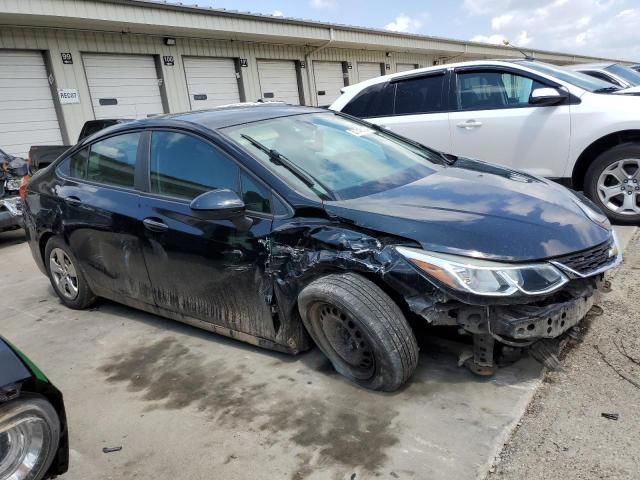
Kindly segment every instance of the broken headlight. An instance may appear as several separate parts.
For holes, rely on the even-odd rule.
[[[454,289],[478,295],[489,296],[509,296],[519,292],[531,295],[545,294],[553,291],[564,285],[569,280],[559,269],[548,263],[543,263],[516,265],[484,260],[468,257],[430,252],[415,248],[403,247],[396,247],[397,251],[420,270],[435,279]]]

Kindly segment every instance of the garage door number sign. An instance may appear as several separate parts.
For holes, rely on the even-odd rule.
[[[61,57],[63,64],[73,64],[72,54],[69,52],[62,52],[61,55]]]

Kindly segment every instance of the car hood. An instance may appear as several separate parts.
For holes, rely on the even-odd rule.
[[[607,241],[611,234],[608,224],[602,226],[589,218],[579,203],[578,197],[565,188],[552,182],[487,163],[459,158],[452,166],[434,168],[433,173],[415,182],[361,198],[326,202],[325,207],[329,213],[359,227],[409,239],[419,243],[426,250],[514,262],[535,260],[564,255],[589,248]]]

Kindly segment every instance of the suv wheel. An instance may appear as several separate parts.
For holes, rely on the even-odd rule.
[[[620,223],[636,224],[640,222],[640,144],[634,143],[627,143],[616,146],[597,157],[587,171],[585,179],[585,192],[592,200],[598,204],[611,220]]]
[[[418,346],[414,334],[400,309],[387,294],[372,282],[356,274],[347,273],[329,275],[316,280],[303,289],[298,298],[299,309],[305,326],[319,348],[329,359],[337,371],[350,380],[364,387],[377,390],[392,391],[398,389],[414,372],[418,359]]]
[[[94,302],[96,298],[88,285],[76,259],[64,241],[59,237],[52,237],[46,245],[45,252],[45,263],[50,281],[56,293],[66,306],[75,309],[83,309],[88,307]]]

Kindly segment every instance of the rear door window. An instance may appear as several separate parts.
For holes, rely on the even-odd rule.
[[[152,192],[164,195],[190,200],[201,194],[214,189],[226,188],[238,192],[239,167],[229,158],[219,150],[208,143],[193,136],[169,131],[156,131],[152,133],[150,165],[150,186]]]
[[[395,82],[396,87],[395,96],[395,107],[394,112],[396,115],[407,114],[415,114],[439,112],[445,110],[444,105],[443,91],[445,82],[445,74],[440,74],[423,77],[401,80]]]
[[[95,143],[91,145],[88,160],[86,177],[88,180],[108,185],[133,188],[134,184],[134,177],[138,146],[142,133],[140,132],[135,132],[114,136]]]

